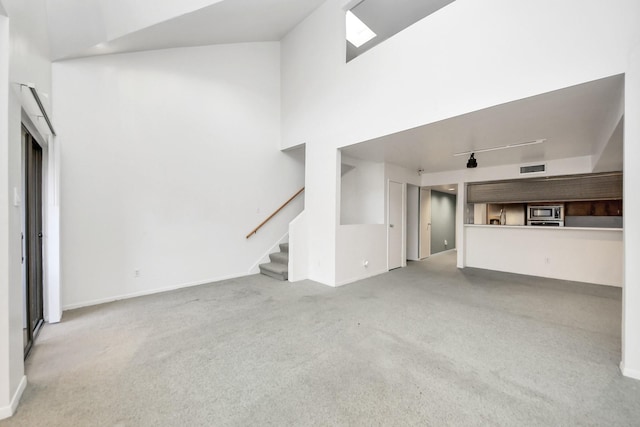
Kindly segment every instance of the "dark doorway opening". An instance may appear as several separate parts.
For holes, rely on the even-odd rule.
[[[28,355],[44,321],[43,304],[43,224],[42,215],[43,210],[42,201],[42,169],[43,157],[42,148],[25,127],[22,127],[22,137],[24,152],[23,176],[24,180],[24,231],[22,237],[23,244],[24,284],[24,295],[25,313],[23,321],[24,347],[25,359]]]

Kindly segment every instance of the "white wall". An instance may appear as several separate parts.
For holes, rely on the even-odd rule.
[[[306,234],[309,244],[308,278],[330,286],[336,286],[336,256],[335,252],[337,228],[339,221],[339,200],[340,152],[327,143],[322,143],[322,138],[315,143],[307,143],[306,148],[305,186],[306,200],[305,210],[307,218],[308,230]]]
[[[640,216],[640,198],[638,194],[637,187],[640,180],[640,171],[635,164],[640,155],[640,36],[635,41],[629,61],[629,68],[625,80],[625,91],[624,154],[624,246],[625,256],[624,273],[622,338],[623,346],[621,368],[625,375],[640,379],[640,309],[640,262],[640,225],[637,220]]]
[[[387,271],[387,251],[380,251],[379,247],[387,247],[387,225],[383,224],[375,225],[340,225],[337,232],[336,273],[336,285],[344,285],[368,277],[380,274]]]
[[[0,91],[0,99],[8,100],[0,110],[0,157],[4,163],[0,170],[0,250],[0,304],[6,304],[5,309],[0,309],[0,418],[10,416],[15,409],[26,383],[24,374],[22,325],[23,317],[21,250],[21,221],[20,206],[15,206],[13,198],[14,190],[22,195],[21,164],[21,102],[18,82],[32,82],[43,95],[51,94],[51,74],[46,33],[46,18],[43,0],[2,0],[9,19],[1,18],[0,29],[0,83],[3,87]],[[43,96],[43,102],[48,105],[48,96]]]
[[[307,222],[306,215],[306,211],[303,211],[289,223],[289,249],[288,280],[294,282],[307,279],[309,276],[309,247],[308,232],[309,228]]]
[[[488,107],[624,72],[626,68],[629,42],[638,31],[637,20],[640,4],[633,0],[602,2],[598,0],[568,0],[561,3],[551,0],[531,2],[458,0],[396,35],[355,60],[345,64],[343,0],[329,0],[283,40],[283,145],[290,146],[306,141],[316,135],[331,134],[333,145],[344,146]],[[575,19],[576,10],[580,10],[580,19]]]
[[[635,17],[640,13],[640,4],[632,0],[621,0],[612,4],[596,1],[568,0],[559,5],[551,0],[529,3],[494,0],[480,3],[470,0],[458,0],[345,65],[344,20],[343,0],[328,0],[282,40],[282,94],[283,148],[306,142],[308,148],[318,144],[326,151],[492,106],[624,72],[626,68],[630,41],[640,33]],[[332,188],[335,184],[326,176],[320,177],[307,170],[307,184]],[[586,156],[579,164],[555,173],[550,165],[550,175],[563,173],[568,169],[590,171],[592,159]],[[337,249],[322,243],[321,258],[333,259]],[[322,159],[309,156],[306,163],[318,165],[313,170],[322,171]],[[455,182],[460,185],[467,180],[467,172],[460,172],[458,180],[447,178],[445,183]],[[474,174],[503,177],[505,173],[486,174],[479,167]],[[308,202],[313,205],[314,194],[308,194]],[[575,19],[575,10],[580,10],[580,19]],[[460,250],[463,246],[459,240],[455,242]],[[546,31],[538,31],[542,22]],[[460,266],[463,253],[459,250]]]
[[[333,192],[339,178],[326,170],[335,171],[335,149],[489,107],[625,72],[630,69],[630,52],[640,38],[640,26],[636,24],[640,11],[640,2],[629,0],[610,2],[583,0],[516,2],[508,0],[457,0],[345,65],[344,0],[328,0],[282,40],[282,98],[283,148],[307,143],[307,185],[315,189],[307,194],[308,224],[322,223],[322,242],[311,239],[310,264],[333,259],[343,251],[332,238],[338,231],[329,225],[335,221],[336,209],[323,203]],[[335,271],[329,268],[315,278],[328,284],[335,282]],[[638,233],[627,236],[634,240],[627,242],[627,257],[640,246]],[[457,240],[459,268],[464,266],[464,242]],[[627,269],[626,281],[640,282],[640,271]],[[636,340],[634,365],[640,373],[640,340]],[[464,172],[458,180],[447,179],[444,184],[456,182],[461,190],[467,180]],[[592,159],[588,156],[585,167],[575,165],[578,170],[591,170]],[[464,217],[464,203],[458,203],[458,217]],[[624,122],[640,120],[637,115],[630,117],[627,112]],[[627,197],[626,206],[633,208],[636,203]],[[626,88],[626,98],[637,95]],[[459,220],[457,234],[462,235],[462,224]],[[476,176],[484,175],[481,167],[475,171]],[[639,296],[632,299],[636,307],[640,302]],[[639,320],[633,332],[640,330]],[[630,152],[625,141],[626,156]],[[625,140],[630,135],[625,128]]]
[[[503,227],[487,225],[466,225],[464,229],[465,234],[466,266],[471,267],[566,280],[621,287],[623,282],[623,254],[622,231],[618,229],[535,228],[524,226],[515,226]]]
[[[353,167],[349,171],[342,175],[340,192],[341,196],[340,211],[341,224],[384,224],[384,190],[385,186],[384,175],[384,164],[361,160],[342,155],[341,160],[342,165],[347,165]]]
[[[12,231],[9,219],[11,209],[10,204],[10,195],[12,191],[9,184],[9,135],[8,131],[9,123],[9,104],[3,101],[0,105],[0,419],[11,415],[10,404],[13,392],[10,386],[11,366],[10,362],[11,354],[9,345],[12,325],[10,321],[12,304],[17,302],[10,300],[10,284],[9,269],[12,261],[9,257],[10,247],[10,241],[9,236]],[[8,99],[9,95],[9,19],[0,13],[0,99]]]
[[[62,173],[62,246],[63,306],[68,308],[247,274],[252,265],[287,232],[288,224],[302,209],[302,198],[298,198],[254,236],[245,240],[245,235],[303,186],[303,164],[293,155],[279,151],[280,60],[278,43],[256,43],[162,50],[64,61],[54,64],[55,116],[61,149]]]
[[[336,228],[335,278],[331,283],[322,281],[319,282],[334,286],[348,283],[388,271],[387,242],[388,216],[388,202],[387,193],[389,180],[400,183],[416,185],[421,181],[417,173],[393,164],[383,164],[384,170],[383,190],[381,193],[377,187],[371,192],[384,207],[384,224],[362,224],[340,225]],[[403,226],[402,257],[402,266],[406,266],[406,217]],[[402,208],[403,216],[406,216],[406,204]],[[310,263],[314,262],[313,253],[310,252]],[[307,206],[307,215],[314,211]],[[315,242],[310,239],[312,252]],[[327,242],[327,237],[323,235],[323,242]],[[367,261],[366,268],[363,262]],[[316,229],[315,224],[311,229]]]

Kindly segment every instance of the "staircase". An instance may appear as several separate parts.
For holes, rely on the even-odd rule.
[[[286,281],[288,280],[288,271],[289,249],[289,243],[283,243],[279,245],[280,252],[272,253],[269,256],[271,262],[259,265],[260,273],[279,280]]]

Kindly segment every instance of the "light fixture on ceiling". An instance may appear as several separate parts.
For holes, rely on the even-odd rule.
[[[425,171],[424,168],[419,168],[417,171],[418,176],[421,176],[424,172]]]
[[[469,154],[487,152],[491,151],[495,151],[504,149],[517,148],[525,146],[540,144],[546,141],[546,139],[536,139],[538,140],[529,141],[525,142],[493,147],[473,150],[456,153],[452,156],[464,156]]]
[[[455,191],[455,188],[449,188],[448,191]]]
[[[468,168],[476,168],[477,166],[477,161],[474,156],[474,152],[473,154],[472,152],[466,166]]]
[[[357,48],[358,48],[372,39],[376,37],[376,34],[354,14],[350,11],[346,11],[346,40]]]

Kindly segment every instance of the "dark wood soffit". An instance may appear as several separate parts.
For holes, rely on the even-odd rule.
[[[492,203],[553,202],[603,200],[611,200],[622,199],[622,190],[623,176],[622,172],[610,172],[612,173],[572,175],[486,182],[467,184],[467,203]]]

